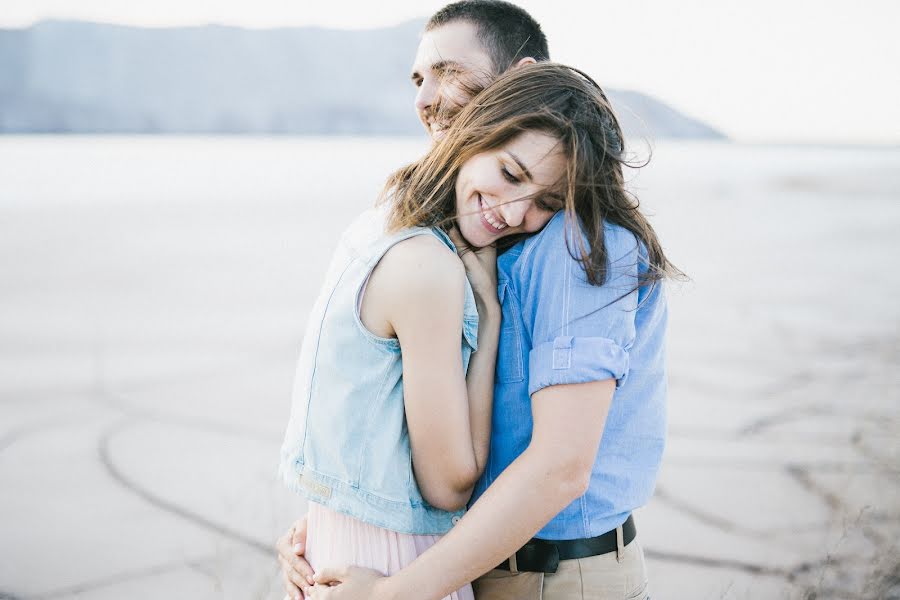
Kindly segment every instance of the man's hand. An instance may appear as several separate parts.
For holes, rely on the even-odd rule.
[[[324,568],[314,577],[316,584],[309,592],[310,597],[316,600],[381,600],[380,586],[385,580],[384,575],[376,570],[352,566],[339,568]]]
[[[288,597],[294,600],[301,600],[305,596],[309,596],[309,591],[314,583],[314,572],[310,565],[303,557],[305,550],[307,527],[307,516],[295,522],[289,531],[277,540],[276,547],[278,554],[278,559],[281,566],[283,583]]]

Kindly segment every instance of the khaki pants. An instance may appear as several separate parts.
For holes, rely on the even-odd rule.
[[[493,570],[473,582],[476,600],[650,600],[649,589],[643,551],[635,539],[621,550],[621,561],[618,560],[616,551],[601,555],[586,558],[561,561],[557,572],[551,574],[524,572],[513,573],[502,570]]]

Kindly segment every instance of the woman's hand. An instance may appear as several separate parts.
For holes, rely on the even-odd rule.
[[[496,264],[497,256],[495,246],[488,246],[481,248],[472,248],[463,238],[458,228],[454,225],[449,232],[449,236],[457,248],[458,254],[464,265],[467,275],[480,307],[494,308],[499,304],[497,293],[497,268]]]
[[[315,576],[316,585],[309,591],[309,597],[318,600],[375,600],[384,596],[379,593],[379,585],[385,581],[384,575],[376,570],[352,566],[341,568],[325,568]]]
[[[294,600],[302,600],[303,596],[308,596],[314,582],[314,571],[304,557],[307,528],[307,516],[295,522],[289,531],[277,540],[276,547],[278,554],[278,559],[281,566],[283,583],[288,597]]]

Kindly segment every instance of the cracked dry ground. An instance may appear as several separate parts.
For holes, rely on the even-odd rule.
[[[0,204],[0,594],[0,598],[186,598],[281,599],[270,544],[304,507],[273,480],[303,320],[340,224],[366,205],[389,164],[375,161],[329,213],[297,209],[303,190],[284,187],[251,197],[239,165],[252,156],[237,140],[215,155],[222,190],[239,190],[222,205],[196,198],[188,184],[146,180],[127,204],[101,173],[85,183],[98,197],[92,202]],[[900,307],[900,277],[891,261],[900,255],[900,153],[863,154],[728,146],[682,146],[658,146],[652,165],[633,182],[673,258],[693,279],[670,287],[670,439],[656,495],[636,516],[651,570],[653,598],[900,598]],[[95,143],[96,161],[141,159],[160,172],[203,154],[161,140]],[[278,142],[266,166],[284,186],[298,156],[330,173],[313,142]],[[0,141],[0,162],[28,158],[28,149]],[[44,193],[64,197],[74,185],[64,171]],[[84,141],[61,144],[61,154],[85,152]],[[161,206],[151,200],[167,192],[178,200]]]

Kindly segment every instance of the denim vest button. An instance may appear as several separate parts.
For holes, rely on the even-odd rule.
[[[459,522],[461,517],[457,516],[453,516],[451,519],[451,523],[454,525],[455,525]]]

